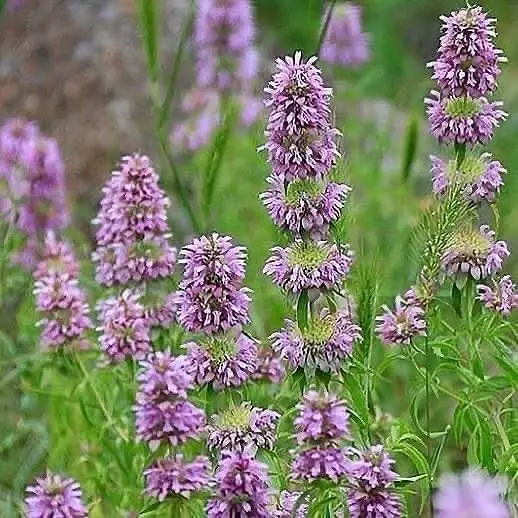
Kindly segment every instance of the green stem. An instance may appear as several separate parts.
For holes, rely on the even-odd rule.
[[[427,457],[428,465],[431,466],[432,462],[431,428],[430,403],[431,381],[430,372],[431,350],[428,338],[426,335],[425,340],[425,394],[426,416],[426,432],[427,436],[426,439]],[[432,495],[433,485],[432,474],[430,470],[428,478],[429,499],[430,511],[430,516],[433,516],[433,503],[431,495]]]
[[[325,19],[324,23],[320,32],[316,50],[314,55],[319,56],[328,29],[336,2],[336,0],[330,0]]]

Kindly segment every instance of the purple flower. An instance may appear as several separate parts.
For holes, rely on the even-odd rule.
[[[338,245],[328,243],[324,241],[307,241],[297,240],[287,248],[273,247],[271,257],[267,260],[262,273],[271,277],[273,282],[283,289],[289,292],[298,293],[304,290],[315,289],[331,289],[335,287],[339,287],[349,272],[353,259],[353,252],[347,247],[340,249]]]
[[[25,489],[28,494],[25,500],[24,516],[27,518],[58,518],[62,517],[73,518],[83,518],[87,517],[87,510],[82,501],[82,493],[79,484],[70,478],[63,478],[59,475],[54,474],[47,472],[46,476],[41,478],[36,478],[36,484]]]
[[[400,500],[398,496],[384,490],[367,491],[363,489],[350,489],[347,493],[347,502],[349,514],[351,518],[400,518],[402,515]]]
[[[51,273],[35,282],[33,292],[36,298],[36,308],[42,317],[38,324],[41,328],[40,342],[43,349],[52,350],[63,346],[69,349],[84,349],[89,347],[90,343],[86,336],[87,331],[93,327],[89,314],[89,309],[84,292],[80,288],[76,279],[70,278],[68,274],[61,274]]]
[[[199,345],[193,342],[186,344],[189,369],[198,385],[203,385],[207,383],[212,383],[215,390],[220,390],[226,387],[236,387],[248,380],[257,369],[257,346],[254,341],[243,334],[239,334],[237,338],[230,334],[209,336]]]
[[[175,309],[176,293],[174,292],[165,295],[146,292],[143,299],[144,311],[144,316],[151,326],[166,328],[170,327],[175,322]]]
[[[334,10],[331,18],[321,50],[321,57],[323,61],[348,67],[355,67],[367,61],[369,56],[368,42],[367,35],[362,31],[361,16],[361,8],[357,5],[346,2],[347,3],[337,5]]]
[[[463,278],[469,275],[476,280],[484,279],[493,275],[501,270],[505,258],[510,255],[507,245],[504,241],[495,241],[495,232],[491,231],[487,225],[482,225],[479,231],[469,228],[460,229],[456,235],[451,246],[444,252],[441,258],[441,263],[443,271],[448,275],[453,275]]]
[[[425,312],[422,301],[417,297],[414,290],[410,289],[402,296],[397,296],[395,302],[395,307],[393,311],[388,306],[383,306],[385,312],[380,316],[376,317],[376,333],[381,341],[387,345],[404,344],[408,345],[414,337],[421,336],[426,336],[426,327]]]
[[[67,274],[72,278],[77,278],[79,271],[79,265],[74,256],[73,251],[69,243],[57,239],[53,231],[49,231],[46,236],[40,259],[33,274],[34,279],[39,279],[51,273],[58,273]]]
[[[122,158],[119,170],[114,171],[111,178],[104,187],[100,210],[93,222],[98,227],[96,232],[97,248],[92,257],[96,265],[96,279],[101,283],[109,286],[116,283],[126,284],[132,281],[142,282],[171,276],[176,262],[176,250],[167,243],[170,236],[168,232],[167,215],[169,200],[158,184],[158,176],[154,170],[148,156],[135,154]]]
[[[313,239],[319,239],[328,235],[329,225],[337,220],[351,187],[344,184],[327,183],[314,179],[294,180],[285,186],[283,180],[272,175],[268,180],[270,188],[260,196],[271,217],[276,225],[297,235],[308,233]]]
[[[237,406],[233,405],[211,418],[211,422],[207,427],[208,436],[206,445],[211,449],[215,449],[220,451],[252,448],[260,448],[273,449],[276,437],[277,422],[280,416],[277,412],[252,407],[247,402]]]
[[[223,452],[215,477],[217,486],[217,495],[208,502],[206,509],[208,518],[232,518],[239,517],[262,518],[271,518],[271,514],[268,509],[268,485],[267,466],[255,460],[247,449],[243,451]]]
[[[439,489],[434,498],[434,502],[437,518],[457,518],[461,516],[472,518],[510,518],[511,514],[503,499],[505,484],[501,480],[492,478],[477,470],[471,469],[460,475],[447,475],[440,478]]]
[[[391,468],[394,462],[384,450],[383,445],[374,445],[365,450],[358,452],[359,459],[349,463],[348,470],[349,479],[356,485],[368,491],[375,489],[386,488],[397,478],[397,474],[393,472]]]
[[[461,9],[441,18],[443,22],[441,39],[436,60],[428,65],[433,68],[433,79],[436,80],[441,90],[447,95],[462,96],[466,94],[474,98],[480,97],[495,90],[497,86],[497,79],[500,73],[499,63],[506,61],[501,50],[496,49],[492,41],[496,37],[495,20],[488,17],[479,6]]]
[[[330,117],[331,112],[329,104],[332,90],[324,86],[320,71],[314,64],[317,58],[313,57],[304,63],[301,53],[297,52],[294,57],[288,57],[276,61],[277,70],[265,91],[269,97],[264,103],[270,111],[266,131],[267,142],[263,147],[267,152],[269,162],[275,175],[284,180],[290,181],[296,178],[321,177],[327,174],[334,164],[339,154],[336,143],[336,138],[339,132],[331,126]]]
[[[186,390],[193,387],[193,378],[188,369],[188,359],[184,356],[174,356],[168,351],[157,351],[149,354],[144,360],[140,361],[140,365],[141,369],[137,377],[140,393],[151,398],[159,398],[165,396],[170,397],[187,398]]]
[[[337,371],[351,354],[354,343],[361,341],[360,328],[351,321],[347,312],[328,313],[325,309],[320,316],[311,318],[306,328],[302,330],[297,327],[296,323],[289,320],[285,320],[285,327],[271,336],[272,347],[289,365],[293,370],[299,367],[318,368],[324,371]]]
[[[186,400],[173,400],[166,397],[155,399],[148,398],[145,394],[138,393],[135,409],[136,417],[136,436],[138,441],[146,441],[152,450],[156,450],[161,443],[169,443],[174,446],[184,443],[190,439],[197,439],[205,425],[205,417],[204,412]]]
[[[258,66],[258,54],[253,45],[255,30],[251,3],[247,0],[200,0],[197,5],[194,27],[194,40],[196,55],[196,72],[198,85],[203,88],[212,88],[218,90],[246,91],[250,82],[256,77]]]
[[[304,450],[297,454],[291,466],[291,475],[293,479],[307,482],[311,482],[320,479],[329,479],[336,483],[339,479],[347,473],[347,464],[348,462],[343,449],[335,446],[330,446],[326,447],[317,447]]]
[[[486,143],[492,138],[494,129],[498,127],[501,121],[506,119],[507,115],[501,108],[502,102],[490,102],[484,97],[477,98],[463,97],[442,97],[438,91],[432,91],[431,96],[425,99],[431,134],[442,144],[459,143],[473,146],[478,143]]]
[[[210,484],[210,479],[208,474],[209,466],[209,462],[206,457],[198,456],[191,462],[185,462],[181,453],[174,456],[160,459],[144,471],[145,481],[145,491],[147,495],[157,498],[160,502],[169,496],[180,495],[186,498],[190,497],[191,493],[205,489]]]
[[[102,334],[99,340],[101,348],[110,362],[117,363],[128,357],[132,357],[136,359],[144,359],[147,353],[151,352],[150,326],[144,315],[144,308],[139,302],[140,294],[131,290],[124,290],[120,295],[101,302],[99,306],[99,312],[101,320],[100,330]]]
[[[285,375],[285,369],[279,357],[278,358],[270,347],[263,347],[258,350],[257,361],[257,370],[252,374],[251,378],[255,381],[277,384],[280,384]]]
[[[301,503],[298,505],[300,499],[303,493],[284,490],[280,493],[278,501],[273,511],[273,518],[307,518],[308,506],[305,502],[303,498]]]
[[[466,195],[475,203],[480,203],[483,199],[489,202],[493,202],[504,182],[502,176],[507,172],[499,161],[491,160],[491,154],[484,153],[480,156],[468,154],[458,169],[457,165],[457,160],[451,160],[446,162],[435,156],[430,156],[432,164],[431,168],[433,188],[434,193],[441,196],[445,194],[449,186],[457,184],[465,185],[466,189]]]
[[[303,397],[303,402],[297,405],[298,415],[294,422],[297,442],[318,442],[341,439],[349,436],[348,413],[344,403],[334,394],[323,391],[318,392],[310,389]]]
[[[485,285],[477,285],[478,296],[477,298],[482,302],[487,309],[497,312],[504,316],[509,316],[512,310],[518,307],[518,293],[516,289],[516,286],[509,275],[506,275],[497,282],[493,280],[493,289]]]

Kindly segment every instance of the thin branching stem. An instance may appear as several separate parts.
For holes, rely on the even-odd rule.
[[[426,335],[425,340],[425,384],[426,428],[426,436],[427,458],[429,466],[431,466],[432,460],[431,429],[430,405],[431,381],[430,370],[431,354],[431,350],[428,338]],[[428,482],[429,496],[430,516],[433,516],[433,502],[431,497],[433,488],[432,473],[429,471]]]
[[[321,49],[325,39],[327,33],[334,9],[337,0],[330,0],[328,8],[326,14],[324,22],[319,37],[316,50],[315,51],[315,55],[318,56],[320,55]]]

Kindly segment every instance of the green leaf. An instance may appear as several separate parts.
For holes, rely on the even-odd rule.
[[[402,178],[403,182],[407,182],[411,175],[412,167],[415,161],[417,153],[419,134],[419,120],[416,116],[412,116],[409,121],[407,128],[402,165]]]
[[[495,360],[508,378],[512,384],[513,388],[518,388],[518,363],[514,362],[502,354],[492,354],[493,359]]]
[[[309,301],[308,292],[305,290],[300,293],[297,302],[297,307],[296,311],[297,319],[297,324],[300,330],[305,330],[308,326]]]
[[[462,317],[462,308],[461,310],[462,303],[462,295],[456,283],[452,283],[451,295],[452,305],[455,311],[459,317]]]
[[[349,406],[354,410],[361,420],[363,425],[361,428],[364,433],[368,430],[364,429],[369,425],[369,413],[364,390],[355,376],[342,372],[343,383],[347,388],[349,396]]]
[[[138,0],[138,13],[140,30],[145,54],[149,77],[152,83],[157,83],[158,79],[158,21],[159,13],[158,4],[157,0]]]

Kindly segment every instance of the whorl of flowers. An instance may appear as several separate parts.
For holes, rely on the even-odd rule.
[[[258,349],[257,360],[257,368],[251,377],[254,381],[263,382],[274,384],[280,384],[285,375],[285,369],[283,363],[270,347],[262,347]]]
[[[309,319],[306,327],[302,329],[294,322],[290,320],[285,320],[285,327],[270,337],[272,347],[289,365],[293,370],[299,367],[313,369],[317,368],[324,371],[338,371],[345,360],[350,357],[354,344],[361,341],[360,328],[351,321],[349,314],[345,311],[339,311],[333,314],[324,308],[320,316],[315,316]]]
[[[96,278],[99,283],[109,286],[116,284],[126,284],[132,281],[143,282],[170,276],[173,272],[176,260],[176,250],[170,246],[168,240],[170,236],[167,221],[168,198],[158,184],[158,176],[154,170],[148,156],[135,154],[122,158],[119,169],[113,172],[111,178],[104,187],[99,213],[93,222],[98,227],[96,232],[97,246],[92,258],[96,264]]]
[[[155,450],[162,443],[169,443],[173,445],[181,444],[190,439],[197,439],[205,425],[205,413],[188,401],[186,390],[192,388],[194,380],[188,368],[188,361],[185,356],[175,357],[168,352],[157,352],[151,354],[140,363],[141,369],[137,378],[139,385],[136,398],[137,402],[135,407],[136,419],[136,433],[138,441],[146,441],[151,449]]]
[[[272,248],[272,254],[265,264],[263,271],[266,275],[271,277],[272,281],[285,291],[293,293],[299,293],[304,290],[315,289],[328,290],[341,284],[349,272],[353,259],[353,252],[347,247],[342,247],[322,241],[307,241],[297,240],[287,248],[277,247]]]
[[[188,331],[214,334],[248,322],[249,289],[240,286],[245,275],[246,253],[243,247],[233,246],[230,238],[213,234],[195,239],[181,250],[179,262],[184,265],[184,273],[176,298],[177,320]]]
[[[297,454],[291,465],[291,476],[293,480],[308,482],[312,482],[318,479],[327,479],[336,482],[347,473],[348,460],[344,450],[345,449],[332,445],[315,447],[303,450]]]
[[[512,310],[518,307],[518,292],[515,284],[509,275],[507,275],[502,277],[499,281],[492,280],[493,288],[485,285],[478,285],[477,288],[478,294],[477,298],[482,302],[487,309],[494,311],[504,316],[508,316],[511,314]]]
[[[255,29],[253,17],[252,6],[249,0],[200,0],[197,5],[194,27],[194,41],[196,57],[197,85],[205,89],[241,91],[246,90],[249,83],[257,76],[258,62],[258,53],[254,46]]]
[[[230,333],[205,337],[199,344],[192,342],[186,344],[189,370],[194,376],[195,382],[199,385],[212,383],[214,390],[220,390],[227,387],[235,387],[239,386],[252,377],[257,370],[257,346],[254,340],[241,333],[236,337]]]
[[[37,478],[34,485],[28,486],[26,489],[27,497],[25,498],[24,515],[27,518],[57,518],[61,517],[74,518],[85,518],[88,516],[87,509],[82,500],[82,492],[78,483],[74,480],[70,478],[64,478],[59,475],[48,472],[45,477]]]
[[[347,469],[348,481],[351,487],[348,489],[347,496],[348,509],[351,517],[358,518],[370,517],[375,518],[399,518],[401,514],[401,504],[398,496],[390,490],[398,475],[391,469],[394,462],[384,450],[383,445],[374,445],[363,451],[357,452],[359,458],[350,462]]]
[[[120,362],[127,358],[143,359],[151,350],[150,323],[145,317],[144,308],[140,302],[140,293],[133,290],[126,289],[119,295],[100,302],[98,307],[101,323],[99,329],[102,333],[99,340],[100,346],[108,361],[115,363]]]
[[[497,86],[497,79],[501,71],[498,63],[506,61],[501,50],[495,48],[493,40],[496,36],[495,24],[496,20],[491,18],[478,5],[461,9],[441,18],[443,22],[441,39],[436,60],[428,65],[433,68],[433,78],[445,94],[459,96],[468,95],[474,98],[486,95],[494,91]]]
[[[350,189],[347,185],[330,182],[326,183],[318,179],[309,179],[295,180],[285,185],[282,180],[272,175],[267,180],[270,185],[269,189],[260,196],[274,223],[280,228],[299,236],[306,233],[316,240],[327,236],[330,224],[338,220]]]
[[[342,439],[349,436],[348,417],[348,413],[344,403],[338,399],[337,395],[324,391],[310,390],[304,394],[302,402],[297,405],[298,415],[294,422],[297,442],[310,442],[318,443],[322,442]]]
[[[321,59],[332,64],[342,65],[346,67],[355,67],[367,61],[369,57],[368,38],[362,29],[361,16],[361,7],[351,3],[347,2],[338,5],[334,8],[320,52]]]
[[[206,510],[208,518],[233,518],[239,516],[261,518],[270,518],[271,514],[268,508],[269,496],[267,466],[254,459],[250,451],[246,450],[239,450],[232,452],[222,452],[215,478],[217,489],[216,495],[207,502]]]
[[[324,86],[320,70],[314,65],[316,57],[304,61],[300,52],[297,52],[294,57],[288,56],[284,60],[279,58],[276,62],[277,70],[265,91],[269,96],[265,103],[270,112],[265,134],[268,142],[264,145],[273,174],[283,180],[290,181],[294,179],[321,178],[327,175],[339,155],[336,143],[338,131],[331,126],[331,118],[330,101],[332,90]]]
[[[34,271],[35,282],[33,292],[35,296],[36,310],[40,313],[42,318],[38,323],[41,329],[40,342],[43,349],[52,350],[62,347],[69,349],[82,349],[87,348],[91,345],[85,334],[94,326],[89,316],[89,308],[85,294],[79,285],[77,277],[78,273],[78,265],[68,244],[57,240],[51,232],[46,236],[43,254],[43,258]]]
[[[402,296],[396,297],[394,310],[384,305],[384,313],[376,318],[376,332],[381,342],[387,345],[405,344],[406,345],[410,344],[412,339],[418,336],[426,336],[426,327],[425,312],[423,303],[416,294],[414,289],[410,289]]]
[[[460,229],[455,236],[452,244],[443,254],[441,258],[441,263],[443,271],[448,275],[454,275],[458,277],[463,277],[470,276],[476,280],[484,279],[490,277],[499,272],[502,268],[503,262],[510,254],[507,245],[505,241],[496,241],[494,232],[486,225],[482,225],[479,231],[469,228]]]
[[[453,185],[460,184],[465,186],[465,192],[469,199],[475,203],[479,203],[483,200],[489,202],[493,202],[500,189],[503,185],[503,175],[507,172],[499,161],[491,160],[491,153],[484,153],[480,156],[472,154],[467,155],[459,167],[456,160],[445,161],[438,157],[434,156],[430,157],[432,165],[431,168],[433,192],[440,196],[444,195],[449,187]]]
[[[303,501],[298,506],[299,501],[302,497],[302,493],[295,491],[289,491],[285,490],[280,492],[278,499],[273,510],[273,518],[307,518],[308,505]]]
[[[232,406],[211,417],[211,421],[207,428],[208,435],[207,447],[221,451],[252,448],[258,448],[273,449],[276,437],[277,422],[280,416],[277,412],[271,410],[252,407],[247,402],[237,406]]]
[[[493,478],[478,470],[470,469],[459,475],[450,474],[441,477],[438,490],[434,498],[434,506],[437,518],[457,518],[462,515],[472,518],[483,518],[487,517],[498,518],[510,518],[511,514],[503,499],[505,488],[503,481]]]
[[[176,455],[158,460],[152,465],[144,471],[145,483],[145,493],[161,501],[167,497],[178,495],[189,498],[191,493],[205,489],[210,484],[210,478],[208,474],[209,468],[209,460],[205,457],[199,456],[190,462],[185,462],[181,453]]]
[[[24,244],[15,257],[16,261],[28,269],[33,269],[39,259],[42,238],[50,231],[58,231],[64,229],[68,223],[69,219],[65,198],[65,169],[57,143],[52,139],[44,137],[35,124],[21,119],[10,119],[0,129],[0,213],[10,221],[25,238]]]

